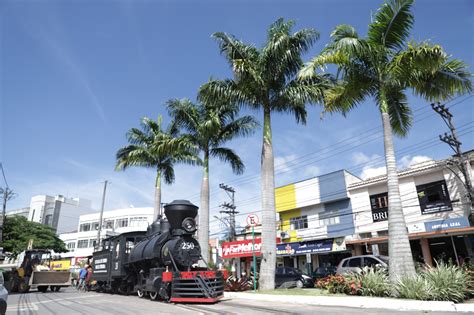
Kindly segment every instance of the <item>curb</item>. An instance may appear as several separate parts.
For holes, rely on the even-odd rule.
[[[385,298],[373,297],[339,296],[305,296],[260,294],[233,292],[225,292],[224,297],[231,298],[275,302],[315,305],[320,306],[327,306],[350,307],[356,308],[379,309],[406,311],[439,311],[462,312],[474,312],[474,304],[456,304],[452,302],[440,301],[425,301]]]

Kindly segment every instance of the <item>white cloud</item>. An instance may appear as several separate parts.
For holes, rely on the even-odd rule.
[[[409,168],[417,164],[429,161],[433,161],[433,159],[427,156],[417,155],[412,157],[409,155],[405,155],[407,156],[403,156],[398,162],[398,165],[400,170],[404,169]]]
[[[363,165],[360,175],[361,179],[365,179],[382,175],[386,174],[385,160],[382,156],[375,154],[369,156],[361,152],[357,152],[353,154],[352,159],[353,163],[359,167]],[[401,170],[412,167],[416,164],[425,162],[433,160],[429,156],[415,155],[416,156],[404,155],[398,162],[398,169]]]

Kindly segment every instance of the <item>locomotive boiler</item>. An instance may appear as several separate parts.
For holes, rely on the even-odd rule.
[[[93,279],[97,281],[96,289],[100,290],[127,293],[136,292],[140,299],[148,295],[152,300],[160,300],[172,302],[197,302],[212,303],[223,297],[225,275],[223,271],[196,266],[202,260],[200,243],[193,237],[196,231],[196,218],[198,207],[186,200],[176,200],[164,206],[166,219],[160,218],[151,225],[147,232],[130,232],[105,240],[103,244],[104,249],[93,254]]]

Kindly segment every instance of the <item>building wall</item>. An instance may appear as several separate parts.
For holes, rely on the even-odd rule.
[[[280,187],[276,189],[276,208],[280,218],[280,226],[282,234],[288,237],[282,237],[284,241],[291,242],[338,237],[353,234],[354,230],[351,201],[348,197],[347,188],[348,183],[352,183],[361,180],[344,170],[341,170],[304,181]],[[293,229],[291,225],[292,219],[307,216],[307,228]]]
[[[146,231],[149,225],[153,223],[153,207],[145,207],[143,208],[132,208],[120,209],[109,211],[104,211],[103,216],[103,227],[101,231],[101,239],[118,234],[135,231]],[[74,249],[66,256],[83,257],[92,255],[97,237],[97,229],[100,216],[100,212],[97,212],[89,214],[81,215],[76,223],[77,232],[73,233],[65,233],[58,235],[68,246],[68,243],[75,243]],[[84,229],[88,226],[90,230],[86,231]],[[110,226],[106,225],[111,222],[114,223]],[[119,226],[126,222],[126,226]]]
[[[401,172],[399,176],[399,187],[406,224],[409,225],[424,222],[440,220],[465,216],[471,210],[464,200],[462,187],[454,175],[449,171],[440,166],[432,165],[432,167],[420,167],[418,172],[416,166],[409,171]],[[386,181],[379,181],[360,188],[356,187],[350,187],[349,192],[353,207],[356,239],[361,234],[388,230],[388,221],[373,222],[370,200],[369,196],[387,192]],[[422,214],[417,191],[417,186],[434,182],[440,181],[445,179],[453,210],[429,214]]]

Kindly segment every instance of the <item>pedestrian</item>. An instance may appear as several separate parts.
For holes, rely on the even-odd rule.
[[[78,289],[80,289],[84,284],[85,286],[85,280],[87,276],[87,271],[88,265],[85,265],[79,272],[79,280]]]
[[[92,269],[93,268],[89,265],[87,269],[86,277],[85,279],[85,283],[87,290],[89,290],[91,285]]]

